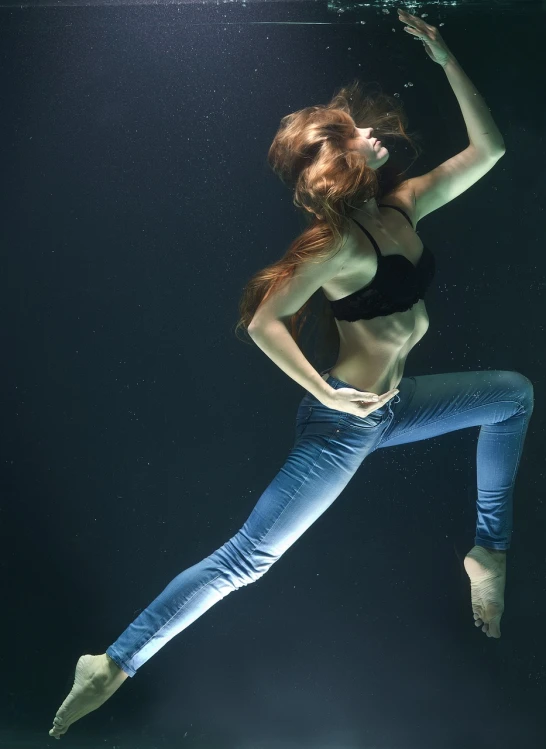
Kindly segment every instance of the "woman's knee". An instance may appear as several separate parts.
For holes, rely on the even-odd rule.
[[[268,549],[252,540],[248,533],[242,529],[229,540],[221,549],[217,550],[216,555],[219,559],[224,573],[228,576],[236,588],[248,585],[260,579],[281,556],[275,553],[272,549]]]
[[[526,411],[532,412],[534,404],[534,387],[532,382],[524,375],[516,371],[504,371],[502,374],[506,381],[505,383],[507,388],[512,391]]]

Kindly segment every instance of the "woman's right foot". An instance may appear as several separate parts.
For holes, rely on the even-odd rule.
[[[97,656],[84,655],[77,661],[74,684],[68,696],[59,709],[53,721],[54,726],[49,733],[50,737],[58,738],[66,733],[69,727],[78,720],[99,707],[111,697],[129,676],[105,654]]]
[[[464,566],[470,579],[472,608],[476,627],[480,627],[488,637],[501,638],[500,622],[504,611],[504,596],[506,577],[506,552],[494,550],[479,546],[474,546],[468,553],[464,560]]]

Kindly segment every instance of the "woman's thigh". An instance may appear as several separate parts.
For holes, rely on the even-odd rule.
[[[327,510],[340,494],[358,469],[366,456],[374,450],[386,424],[377,426],[385,417],[359,419],[321,405],[315,398],[306,395],[298,412],[295,444],[275,477],[263,493],[241,531],[244,543],[253,546],[255,557],[259,552],[264,555],[263,561],[266,566],[282,554]]]
[[[388,447],[426,439],[460,429],[485,425],[501,424],[514,417],[528,420],[533,408],[533,385],[525,376],[513,371],[491,370],[440,374],[403,378],[399,386],[400,401],[391,405],[392,419],[376,448]],[[510,424],[505,429],[513,429]]]

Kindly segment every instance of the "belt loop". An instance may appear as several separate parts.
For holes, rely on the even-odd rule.
[[[394,396],[394,398],[389,401],[387,405],[388,407],[388,412],[393,416],[395,415],[394,414],[392,410],[392,405],[400,402],[400,398],[398,394]]]

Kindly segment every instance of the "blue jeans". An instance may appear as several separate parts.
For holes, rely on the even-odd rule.
[[[107,654],[130,676],[171,639],[231,592],[260,578],[334,502],[367,456],[377,449],[423,440],[464,428],[480,427],[477,445],[477,524],[475,544],[504,551],[509,548],[512,530],[513,490],[527,429],[533,408],[533,385],[524,375],[509,371],[476,371],[403,378],[398,386],[400,394],[365,418],[328,408],[310,394],[305,395],[297,411],[295,443],[283,466],[260,498],[245,524],[230,540],[202,561],[180,573],[107,650]],[[351,386],[331,376],[326,381],[335,389]]]

